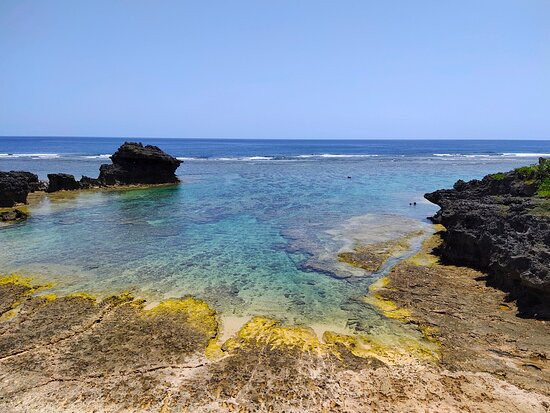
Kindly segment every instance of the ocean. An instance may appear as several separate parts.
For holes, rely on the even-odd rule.
[[[182,182],[179,186],[144,189],[69,192],[48,197],[32,207],[28,221],[0,228],[0,273],[19,273],[55,282],[54,291],[64,292],[88,291],[102,296],[126,290],[152,301],[189,294],[206,300],[224,316],[232,317],[269,316],[288,322],[356,329],[370,332],[387,329],[389,322],[362,300],[370,285],[390,268],[369,276],[336,260],[338,252],[357,243],[373,243],[418,230],[432,232],[428,219],[438,208],[422,198],[424,193],[451,186],[458,179],[467,180],[537,162],[538,156],[550,156],[550,141],[408,140],[274,140],[232,139],[140,139],[143,144],[152,144],[185,161],[177,171]],[[115,138],[4,138],[0,138],[0,170],[29,170],[45,180],[47,173],[60,172],[96,177],[99,168],[125,139]]]

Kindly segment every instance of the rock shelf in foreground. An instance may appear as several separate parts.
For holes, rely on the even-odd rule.
[[[84,293],[61,296],[43,293],[46,286],[35,285],[32,280],[16,276],[0,277],[0,411],[13,412],[137,411],[144,412],[366,412],[459,411],[544,413],[550,404],[550,397],[542,391],[508,383],[494,374],[463,370],[450,371],[424,358],[386,364],[375,356],[383,356],[394,347],[359,346],[352,337],[326,333],[322,343],[312,330],[304,326],[287,326],[264,317],[253,318],[223,344],[218,342],[220,326],[217,315],[205,302],[189,297],[165,300],[148,310],[144,301],[123,293],[100,300]]]

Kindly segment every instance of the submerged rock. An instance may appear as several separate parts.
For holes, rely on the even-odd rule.
[[[353,266],[361,268],[372,273],[376,272],[382,269],[384,265],[389,259],[399,257],[411,249],[411,244],[414,239],[424,235],[423,231],[417,230],[404,235],[400,238],[371,244],[361,245],[356,245],[352,251],[339,252],[338,256],[339,260]]]
[[[111,156],[112,164],[107,164],[101,165],[100,170],[99,181],[105,185],[157,184],[170,183],[177,183],[178,179],[175,174],[176,170],[182,162],[174,157],[165,153],[159,148],[155,146],[138,143],[126,142]]]
[[[442,235],[443,243],[439,250],[439,254],[445,262],[460,265],[465,265],[488,272],[496,285],[512,293],[513,297],[517,299],[520,310],[526,314],[542,317],[550,317],[550,161],[541,158],[538,165],[519,168],[509,172],[489,175],[480,180],[474,180],[469,182],[459,181],[455,184],[453,189],[441,190],[426,194],[425,198],[442,208],[431,220],[445,226],[446,230]]]
[[[49,184],[46,192],[54,192],[62,190],[76,190],[81,189],[81,184],[77,181],[73,175],[61,173],[55,174],[48,174]]]
[[[0,222],[22,221],[23,220],[27,219],[28,215],[24,212],[18,209],[12,209],[12,210],[0,212]]]

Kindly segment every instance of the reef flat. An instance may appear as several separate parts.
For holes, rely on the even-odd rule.
[[[441,366],[453,371],[465,370],[488,373],[527,390],[550,396],[550,326],[546,321],[519,317],[517,304],[508,300],[504,292],[487,285],[487,275],[469,268],[441,264],[432,252],[441,245],[441,232],[425,241],[419,253],[395,266],[386,278],[371,287],[372,293],[369,301],[390,317],[400,318],[407,322],[414,323],[440,344]]]
[[[520,379],[514,385],[491,372],[481,372],[477,365],[446,362],[446,345],[427,340],[413,347],[395,348],[381,346],[365,338],[326,332],[321,340],[309,327],[284,325],[277,321],[263,317],[254,317],[225,342],[221,342],[219,315],[205,302],[189,297],[165,300],[148,310],[143,300],[122,293],[100,300],[84,293],[59,296],[48,294],[48,285],[35,285],[32,280],[13,275],[0,278],[0,410],[12,412],[38,411],[45,412],[92,411],[118,412],[131,411],[157,412],[306,411],[346,412],[367,411],[407,412],[414,411],[463,411],[474,407],[476,411],[543,412],[550,406],[550,397],[534,383],[529,389]],[[409,358],[401,357],[409,350]]]
[[[393,257],[398,257],[411,249],[411,240],[424,234],[421,230],[411,232],[400,238],[382,242],[366,245],[355,246],[352,252],[342,252],[338,254],[339,260],[353,266],[361,268],[371,273],[379,271],[388,260]]]

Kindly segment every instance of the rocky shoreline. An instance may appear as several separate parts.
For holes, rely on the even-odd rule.
[[[453,189],[436,191],[425,195],[426,199],[440,206],[441,210],[431,219],[435,223],[442,224],[447,230],[442,234],[443,242],[437,252],[445,263],[464,265],[489,273],[491,283],[510,293],[510,299],[516,300],[522,315],[550,319],[550,161],[541,158],[538,165],[524,167],[508,172],[489,175],[482,179],[468,182],[458,181]]]
[[[425,241],[419,253],[395,266],[387,277],[372,288],[369,302],[381,310],[386,316],[400,319],[406,322],[416,324],[434,340],[440,343],[441,365],[450,370],[463,370],[489,373],[525,389],[550,396],[550,325],[544,320],[518,317],[519,309],[516,303],[509,301],[503,291],[487,285],[487,275],[471,268],[442,264],[434,252],[442,245],[443,230]]]
[[[159,147],[138,143],[126,142],[111,156],[112,164],[104,164],[100,166],[100,172],[98,178],[82,177],[78,182],[73,175],[61,173],[54,173],[48,174],[48,182],[39,181],[38,176],[30,172],[20,171],[0,172],[0,208],[11,208],[0,212],[0,222],[23,220],[27,218],[27,213],[16,206],[26,204],[29,193],[44,191],[49,193],[61,191],[68,191],[119,186],[174,184],[179,182],[175,172],[182,162],[174,157],[165,153]]]
[[[148,309],[144,300],[124,294],[98,299],[84,293],[61,296],[48,294],[47,285],[36,285],[31,279],[9,276],[0,278],[0,410],[14,412],[37,411],[171,412],[182,411],[210,412],[257,411],[387,412],[436,411],[459,412],[470,409],[482,412],[545,412],[550,405],[550,400],[544,380],[529,386],[520,381],[516,383],[507,376],[466,365],[442,365],[439,359],[412,352],[409,358],[392,357],[396,349],[358,340],[354,337],[325,331],[322,341],[310,328],[303,326],[288,326],[264,317],[252,318],[230,338],[221,342],[219,315],[204,302],[190,297],[168,299]],[[441,342],[444,358],[448,343]],[[471,344],[456,342],[459,348]],[[540,356],[546,354],[543,341]]]

